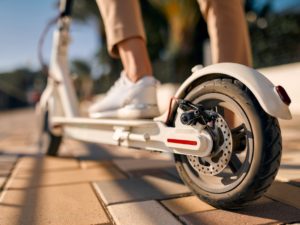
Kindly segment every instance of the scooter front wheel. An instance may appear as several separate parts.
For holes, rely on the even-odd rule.
[[[272,183],[277,173],[280,164],[281,152],[281,137],[280,130],[277,119],[265,113],[252,93],[242,83],[234,79],[224,78],[222,79],[215,79],[202,83],[188,93],[185,99],[197,104],[202,104],[206,109],[215,111],[219,116],[215,123],[217,139],[214,143],[214,147],[210,156],[206,157],[202,157],[179,155],[175,155],[176,167],[182,179],[199,198],[216,207],[230,209],[239,208],[248,203],[261,197],[262,195]],[[175,126],[180,122],[177,114],[177,119],[175,119]]]
[[[49,115],[48,111],[44,112],[41,112],[40,119],[40,133],[39,137],[38,146],[40,152],[44,153],[49,156],[57,156],[58,154],[59,148],[62,142],[62,136],[59,136],[52,133],[49,127]]]

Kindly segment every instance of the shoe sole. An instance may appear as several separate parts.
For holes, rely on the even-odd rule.
[[[90,118],[98,119],[103,118],[109,118],[128,119],[148,119],[156,117],[160,115],[160,113],[157,106],[149,106],[141,108],[126,107],[114,110],[102,112],[98,112],[92,113],[89,114]]]

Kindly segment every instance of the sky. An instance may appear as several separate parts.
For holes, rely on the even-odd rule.
[[[271,10],[272,10],[279,13],[283,11],[292,12],[292,11],[299,12],[300,10],[300,0],[252,0],[256,9],[259,11],[266,3],[271,3]]]
[[[57,0],[0,0],[0,72],[12,70],[24,66],[34,69],[38,69],[37,52],[37,48],[39,37],[47,22],[50,19],[57,15],[57,10],[54,6]],[[92,59],[97,49],[98,43],[97,34],[93,24],[74,24],[73,22],[71,29],[72,39],[72,43],[70,47],[70,59],[78,58],[88,61]],[[268,1],[272,2],[274,11],[280,11],[288,8],[292,9],[299,8],[300,4],[300,0],[253,0],[257,5],[258,9],[263,4]],[[51,32],[46,41],[44,51],[44,56],[49,56],[51,48]]]
[[[57,0],[0,0],[0,72],[9,71],[19,67],[25,66],[34,69],[38,68],[37,52],[38,40],[47,22],[50,19],[56,16],[58,13],[54,6]],[[87,60],[91,59],[97,50],[98,42],[96,31],[92,23],[88,24],[79,24],[73,23],[71,28],[72,42],[70,49],[70,58],[78,58]],[[52,32],[50,32],[46,40],[44,50],[44,55],[49,57],[51,50]]]

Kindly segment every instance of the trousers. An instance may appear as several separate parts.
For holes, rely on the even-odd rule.
[[[198,0],[198,1],[202,15],[206,22],[208,27],[208,31],[211,43],[212,59],[212,63],[229,62],[239,63],[250,66],[252,65],[252,56],[249,37],[248,29],[243,8],[243,0]],[[109,54],[113,57],[119,57],[117,44],[127,39],[136,37],[141,38],[146,41],[146,37],[139,2],[139,0],[96,0],[104,23],[107,39],[107,43]]]

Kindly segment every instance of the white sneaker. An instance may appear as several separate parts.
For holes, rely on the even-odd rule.
[[[89,109],[89,116],[92,118],[114,118],[131,119],[152,118],[158,116],[159,112],[157,104],[156,87],[158,82],[153,76],[148,76],[141,78],[138,82],[134,83],[128,79],[128,78],[123,70],[120,77],[110,89],[107,93],[105,97],[101,100],[92,105]]]

